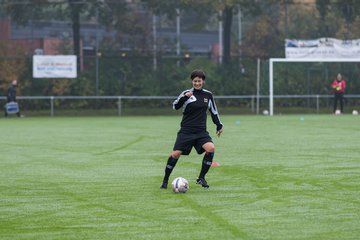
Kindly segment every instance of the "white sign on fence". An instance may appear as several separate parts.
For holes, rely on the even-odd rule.
[[[360,39],[348,40],[342,40],[331,38],[319,38],[321,39],[307,40],[294,40],[286,39],[285,48],[285,52],[286,58],[335,58],[359,58],[360,54]]]
[[[33,77],[36,78],[77,78],[77,63],[75,55],[33,55]]]

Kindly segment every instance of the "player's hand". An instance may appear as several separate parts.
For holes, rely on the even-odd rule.
[[[219,130],[217,130],[216,134],[219,138],[220,136],[221,135],[223,131],[223,127]]]
[[[187,93],[186,91],[185,96],[190,97],[193,95],[193,92],[191,91],[188,92]]]

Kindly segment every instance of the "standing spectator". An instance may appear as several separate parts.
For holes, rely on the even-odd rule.
[[[344,91],[346,87],[346,85],[345,81],[340,73],[338,73],[337,77],[333,82],[331,85],[334,95],[334,103],[333,112],[335,113],[337,109],[337,104],[339,100],[340,103],[340,110],[342,114],[343,112],[344,95]]]
[[[12,80],[11,84],[8,89],[7,92],[7,103],[11,103],[12,102],[16,103],[16,94],[17,80],[15,79],[13,80]],[[6,106],[4,112],[5,113],[5,117],[9,116],[8,115],[8,110]],[[21,111],[17,111],[16,113],[17,117],[21,117],[22,116],[20,112]]]

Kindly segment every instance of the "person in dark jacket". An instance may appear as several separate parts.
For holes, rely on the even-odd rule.
[[[215,149],[212,139],[206,129],[207,111],[209,111],[213,122],[216,126],[216,133],[219,137],[223,130],[223,125],[220,120],[216,105],[214,100],[213,95],[210,91],[203,89],[205,81],[205,73],[201,70],[194,70],[191,74],[192,88],[184,91],[180,95],[173,103],[173,109],[177,110],[181,108],[183,109],[183,115],[180,128],[172,152],[169,157],[165,169],[165,175],[160,188],[166,189],[168,184],[169,177],[172,171],[181,155],[189,155],[193,147],[199,155],[205,152],[202,162],[201,170],[196,182],[205,188],[210,188],[205,178],[205,176],[212,165]]]
[[[7,92],[7,103],[14,102],[16,102],[16,94],[17,80],[15,79],[13,80],[12,80],[11,84],[8,89]],[[8,115],[7,109],[5,107],[5,117],[9,116]],[[21,114],[19,110],[16,114],[18,116],[16,117],[21,117]]]

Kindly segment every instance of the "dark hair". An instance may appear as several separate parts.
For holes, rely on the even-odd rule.
[[[197,77],[202,78],[204,81],[206,77],[205,74],[205,72],[204,71],[200,69],[197,69],[192,72],[190,78],[191,76],[191,80],[192,80]]]

